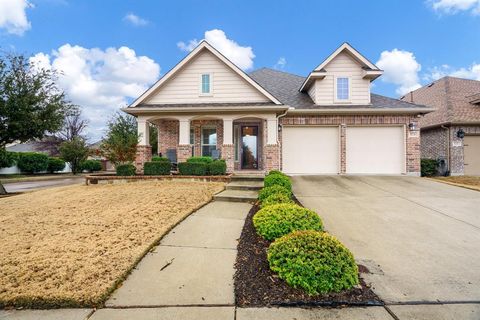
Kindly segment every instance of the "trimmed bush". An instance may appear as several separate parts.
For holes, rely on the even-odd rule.
[[[168,175],[170,174],[171,166],[170,162],[162,161],[151,161],[153,162],[148,162],[144,163],[144,175]]]
[[[81,169],[90,172],[101,171],[102,169],[102,165],[100,161],[96,160],[86,160],[81,163]]]
[[[11,152],[7,151],[3,148],[0,148],[0,168],[10,167],[15,165],[17,162],[19,157],[19,153],[15,152]]]
[[[169,162],[170,164],[170,160],[168,158],[164,157],[157,156],[153,156],[152,158],[152,162]]]
[[[433,176],[437,175],[437,172],[438,164],[437,160],[432,159],[428,159],[424,158],[425,159],[421,159],[421,176]]]
[[[185,162],[183,163],[179,163],[178,165],[179,173],[182,175],[204,176],[205,176],[207,172],[207,164],[199,162]]]
[[[260,207],[263,208],[271,205],[280,204],[294,204],[294,202],[287,194],[283,193],[274,193],[269,196],[261,203]]]
[[[136,171],[136,169],[134,165],[132,164],[122,164],[124,165],[120,165],[116,166],[116,175],[119,176],[134,176]]]
[[[269,187],[274,185],[278,185],[282,186],[291,192],[292,188],[290,179],[286,176],[282,174],[270,174],[272,175],[267,175],[264,180],[264,187]]]
[[[57,157],[50,157],[48,160],[48,166],[47,171],[51,173],[52,173],[64,170],[66,164],[65,161]]]
[[[29,152],[24,153],[19,153],[19,157],[17,163],[17,165],[22,172],[33,173],[41,172],[43,171],[47,171],[49,158],[46,154],[41,153]]]
[[[187,159],[187,162],[190,163],[202,163],[209,164],[213,162],[213,158],[208,156],[200,156],[196,157],[191,157]]]
[[[281,175],[286,176],[284,173],[278,170],[271,170],[267,175],[267,176],[270,175],[278,174]]]
[[[268,197],[274,194],[281,193],[285,194],[286,195],[291,199],[292,195],[291,191],[282,186],[278,185],[274,185],[274,186],[262,188],[259,192],[259,197],[258,197],[261,204],[267,197]]]
[[[338,240],[327,233],[314,231],[297,231],[278,239],[269,246],[267,253],[267,257],[271,270],[275,272],[291,286],[295,288],[300,288],[306,291],[310,295],[322,294],[350,289],[358,283],[358,268],[351,252]]]
[[[224,175],[226,174],[226,170],[227,168],[225,160],[215,160],[208,164],[208,170],[207,170],[209,175]]]
[[[303,230],[308,230],[323,231],[323,225],[321,219],[315,212],[297,205],[295,204],[277,204],[262,208],[253,216],[253,223],[258,234],[267,240],[273,240],[294,231]]]

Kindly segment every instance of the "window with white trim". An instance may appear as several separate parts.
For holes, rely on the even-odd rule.
[[[350,91],[349,86],[350,86],[349,79],[348,77],[339,77],[337,78],[336,79],[336,96],[337,100],[341,100],[346,101],[350,99],[349,92]]]
[[[217,149],[217,134],[216,127],[212,127],[208,126],[210,127],[202,127],[201,136],[202,134],[201,140],[201,144],[202,156],[212,156],[212,151]]]
[[[209,74],[202,74],[201,77],[201,94],[206,95],[211,94],[211,75]]]

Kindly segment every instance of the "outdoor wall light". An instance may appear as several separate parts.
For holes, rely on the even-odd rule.
[[[463,139],[465,137],[465,133],[463,129],[461,127],[456,133],[456,135],[458,138]]]
[[[408,124],[409,130],[414,131],[412,130],[417,130],[417,124],[414,122],[412,122]]]
[[[278,124],[278,132],[281,132],[282,130],[282,125],[280,124]]]

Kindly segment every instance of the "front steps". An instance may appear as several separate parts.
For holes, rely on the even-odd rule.
[[[226,190],[214,196],[214,200],[218,201],[239,202],[250,202],[252,203],[256,201],[258,196],[258,192],[263,186],[263,182],[264,176],[257,174],[234,174],[231,179],[231,182],[226,185]]]

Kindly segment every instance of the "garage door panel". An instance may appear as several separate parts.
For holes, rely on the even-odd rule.
[[[338,127],[293,127],[284,127],[282,133],[282,152],[283,172],[290,174],[337,174],[339,171],[339,136]]]
[[[353,174],[400,174],[405,172],[405,152],[404,131],[404,127],[375,127],[347,127],[346,132],[346,172]]]
[[[464,136],[464,175],[480,175],[480,136]]]

